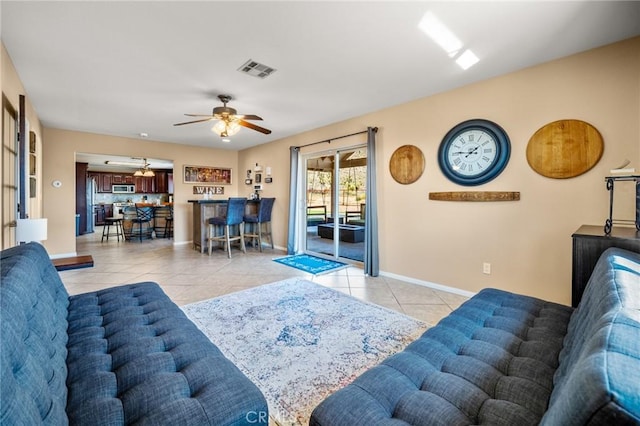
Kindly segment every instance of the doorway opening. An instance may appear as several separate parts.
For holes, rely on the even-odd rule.
[[[358,146],[320,154],[312,154],[305,159],[306,193],[306,252],[359,262],[364,262],[366,213],[365,208],[367,172],[367,146]]]

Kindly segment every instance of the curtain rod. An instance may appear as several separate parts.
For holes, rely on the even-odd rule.
[[[337,140],[348,137],[366,133],[369,131],[367,130],[363,131],[362,131],[349,134],[328,139],[299,146],[293,147],[293,148],[297,149],[314,145],[324,143],[331,143],[331,141]],[[378,128],[377,127],[373,127],[373,132],[377,132]]]

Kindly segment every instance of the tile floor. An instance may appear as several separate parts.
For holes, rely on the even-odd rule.
[[[102,227],[97,227],[95,233],[80,236],[77,240],[77,255],[92,254],[95,267],[59,272],[70,295],[92,291],[111,286],[144,281],[156,281],[176,304],[181,305],[211,298],[292,277],[302,277],[353,296],[359,299],[374,303],[430,323],[434,324],[466,300],[465,297],[386,277],[366,277],[361,268],[354,266],[328,274],[316,276],[273,262],[272,258],[285,255],[281,251],[267,248],[261,253],[255,248],[247,248],[246,255],[234,247],[231,260],[223,250],[214,250],[211,257],[193,250],[191,245],[174,245],[173,240],[157,239],[140,242],[118,242],[112,237],[109,241],[101,242]]]

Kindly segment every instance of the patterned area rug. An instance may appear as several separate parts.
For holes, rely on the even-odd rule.
[[[272,420],[281,425],[307,425],[312,410],[331,393],[348,384],[367,369],[377,364],[390,355],[399,351],[429,328],[427,324],[385,308],[363,302],[339,292],[302,279],[294,278],[184,306],[183,310],[220,349],[232,361],[259,387],[267,399]]]
[[[315,275],[323,273],[326,273],[349,266],[348,264],[341,262],[325,259],[318,257],[305,254],[300,254],[298,255],[294,255],[273,259],[274,261]]]

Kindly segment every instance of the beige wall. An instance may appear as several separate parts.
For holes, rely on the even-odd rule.
[[[234,151],[221,150],[167,143],[94,134],[80,132],[46,128],[44,135],[44,216],[49,219],[49,238],[45,245],[52,256],[75,253],[75,154],[79,152],[95,154],[106,154],[174,160],[174,240],[177,244],[192,241],[191,206],[186,200],[203,198],[193,194],[193,184],[184,184],[182,177],[183,165],[203,165],[231,167],[235,174],[238,153]],[[226,186],[224,195],[216,198],[226,198],[237,194],[238,175],[233,174],[233,185]],[[50,183],[59,179],[63,185],[59,188],[54,188]]]
[[[377,142],[380,251],[380,268],[382,273],[474,292],[489,286],[519,292],[570,304],[572,233],[583,224],[603,225],[608,213],[608,195],[603,181],[609,170],[627,158],[640,170],[640,37],[622,42],[353,119],[267,145],[241,151],[239,158],[239,170],[250,168],[256,162],[274,168],[274,184],[265,186],[265,196],[277,196],[274,228],[277,245],[285,246],[288,197],[287,193],[289,146],[300,145],[363,130],[368,126],[379,126]],[[479,187],[465,188],[447,180],[437,165],[437,149],[445,133],[457,123],[472,118],[485,118],[499,123],[510,136],[512,147],[511,159],[505,171],[493,181]],[[601,161],[590,171],[578,177],[564,180],[549,179],[534,172],[526,162],[526,145],[535,131],[549,122],[569,118],[583,120],[595,126],[605,139],[605,149]],[[388,167],[392,152],[404,144],[417,145],[426,157],[426,169],[421,178],[413,185],[400,185],[391,178]],[[428,192],[458,190],[521,191],[521,200],[516,202],[476,203],[428,201]],[[615,217],[633,219],[633,184],[617,186]],[[492,263],[492,275],[482,274],[482,262]],[[363,139],[355,137],[341,141],[342,145],[362,143]],[[308,148],[319,151],[336,147],[332,144]]]

